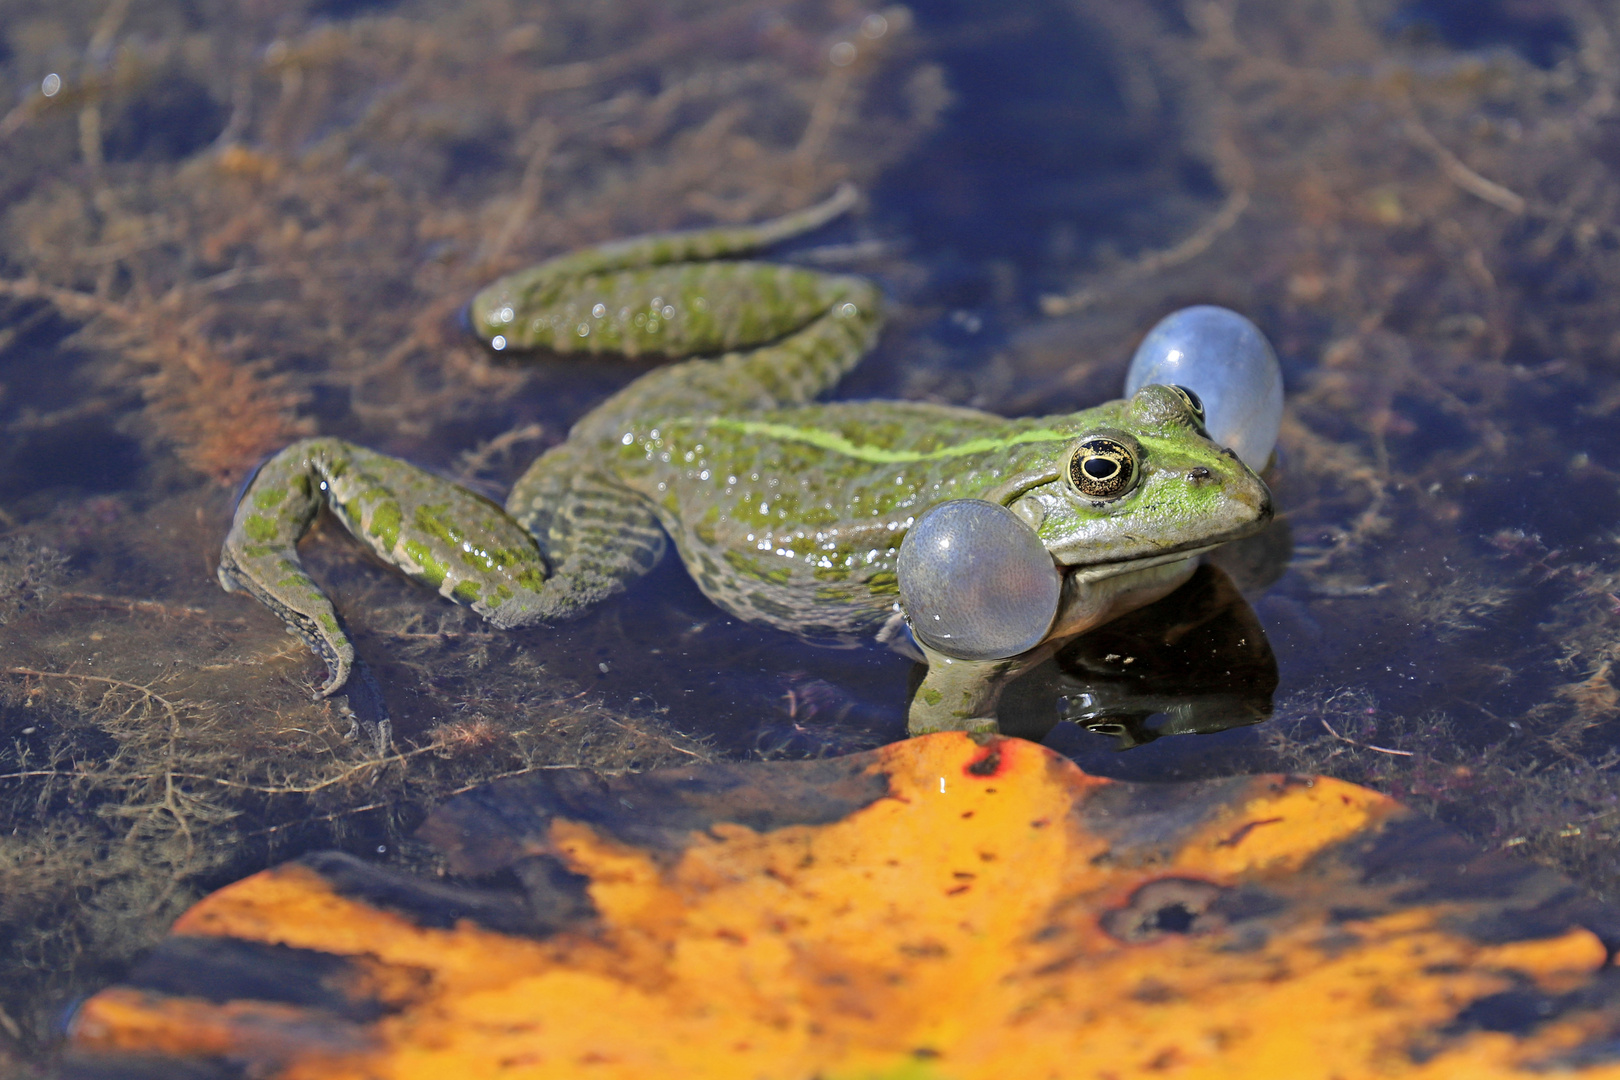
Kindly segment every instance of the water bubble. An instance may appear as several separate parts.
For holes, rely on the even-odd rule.
[[[875,40],[882,37],[888,31],[888,21],[883,15],[874,13],[869,15],[861,22],[861,34],[869,39]]]
[[[503,324],[510,323],[514,318],[515,314],[514,309],[510,306],[503,306],[496,314],[495,321],[499,324]]]
[[[592,309],[592,316],[599,319],[605,317],[607,310],[606,305],[602,303],[596,303]]]
[[[497,335],[491,339],[491,347],[497,351],[502,351],[507,347],[508,341],[504,335]]]
[[[829,58],[832,64],[839,67],[846,66],[855,60],[857,53],[856,47],[852,42],[842,41],[833,45],[829,52]]]
[[[1262,332],[1250,320],[1228,309],[1208,304],[1179,309],[1156,324],[1136,351],[1127,374],[1124,392],[1128,397],[1145,384],[1181,385],[1194,391],[1204,402],[1207,432],[1216,443],[1231,448],[1253,470],[1265,467],[1277,440],[1283,404],[1283,387],[1277,357]]]
[[[50,73],[42,79],[41,90],[42,94],[48,98],[53,97],[60,92],[62,85],[62,78],[56,73]]]
[[[917,639],[934,650],[959,659],[986,660],[1016,656],[1034,647],[1044,638],[1056,614],[1062,586],[1061,574],[1033,529],[1006,507],[985,500],[950,500],[928,509],[908,532],[898,554],[897,573],[902,607]]]

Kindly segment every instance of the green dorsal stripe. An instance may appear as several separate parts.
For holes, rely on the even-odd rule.
[[[1017,445],[1042,442],[1065,442],[1074,438],[1073,434],[1047,429],[1033,429],[1002,437],[985,437],[970,439],[928,451],[896,449],[854,442],[838,432],[815,428],[801,428],[785,424],[721,417],[703,420],[708,426],[771,439],[806,443],[860,461],[876,463],[896,463],[945,459],[990,452]]]

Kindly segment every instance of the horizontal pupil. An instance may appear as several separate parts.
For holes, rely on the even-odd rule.
[[[1090,458],[1084,462],[1082,467],[1086,474],[1097,480],[1105,479],[1118,473],[1119,469],[1118,463],[1110,460],[1099,458]]]

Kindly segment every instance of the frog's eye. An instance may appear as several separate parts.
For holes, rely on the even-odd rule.
[[[1134,487],[1138,472],[1137,453],[1122,440],[1104,435],[1093,435],[1082,440],[1076,449],[1069,465],[1069,477],[1074,487],[1086,498],[1098,500],[1113,500],[1125,495]]]
[[[1205,408],[1201,399],[1192,389],[1179,385],[1171,385],[1170,389],[1178,393],[1184,400],[1186,404],[1195,417],[1200,428],[1204,427],[1206,422]]]

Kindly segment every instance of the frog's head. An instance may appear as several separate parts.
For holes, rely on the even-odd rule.
[[[991,498],[1006,505],[1035,528],[1042,542],[1057,562],[1071,567],[1133,564],[1148,559],[1205,548],[1257,532],[1272,517],[1272,498],[1266,485],[1230,450],[1218,446],[1205,434],[1202,405],[1194,394],[1177,386],[1145,385],[1129,400],[1118,402],[1097,426],[1079,432],[1057,461],[1048,460],[1009,479]]]

